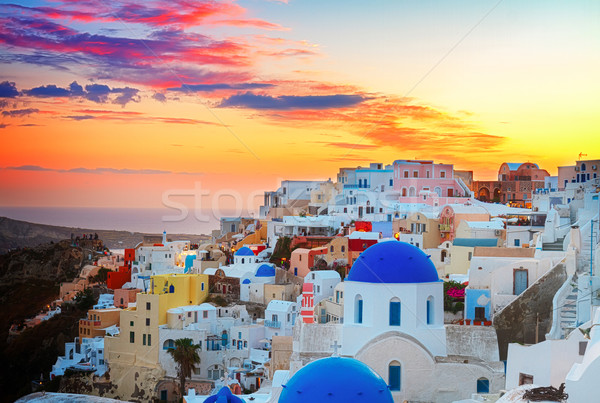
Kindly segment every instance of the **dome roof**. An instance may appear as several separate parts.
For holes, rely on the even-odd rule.
[[[272,265],[266,264],[261,264],[256,271],[256,277],[270,277],[275,276],[275,269]]]
[[[232,394],[230,388],[226,386],[223,386],[216,395],[213,395],[204,400],[204,403],[244,403],[244,400]]]
[[[234,256],[255,256],[254,252],[248,247],[244,246],[234,253]]]
[[[434,265],[426,254],[418,248],[410,244],[393,240],[395,241],[391,241],[381,242],[370,247],[363,252],[354,263],[349,273],[347,280],[360,282],[377,283],[415,283],[434,282],[439,281],[438,273]]]
[[[335,403],[340,402],[346,403],[351,402],[393,403],[392,395],[386,383],[378,374],[365,364],[355,359],[342,357],[330,357],[313,361],[300,370],[285,384],[278,403],[321,402]]]

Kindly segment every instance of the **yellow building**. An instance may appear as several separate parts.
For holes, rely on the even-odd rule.
[[[422,245],[419,246],[423,249],[437,248],[441,243],[441,237],[439,227],[439,219],[437,215],[429,212],[417,212],[408,216],[406,220],[406,230],[412,234],[421,235],[422,237]]]
[[[118,394],[126,400],[130,398],[136,389],[141,390],[153,390],[154,383],[161,379],[164,373],[158,362],[159,350],[159,326],[165,324],[167,320],[166,311],[172,308],[189,305],[198,305],[204,302],[208,295],[208,275],[200,274],[165,274],[151,277],[150,292],[138,293],[136,307],[123,310],[120,316],[120,335],[113,337],[105,336],[105,356],[108,363],[112,382],[118,385]]]

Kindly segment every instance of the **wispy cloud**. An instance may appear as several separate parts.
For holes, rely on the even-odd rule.
[[[247,91],[246,93],[234,95],[223,100],[220,105],[222,107],[231,107],[257,109],[282,110],[299,109],[318,109],[341,108],[357,105],[366,99],[360,95],[345,95],[341,94],[331,95],[284,96],[275,97],[267,95],[258,95]]]
[[[33,108],[28,108],[26,109],[3,111],[2,114],[3,116],[12,117],[18,117],[27,116],[31,114],[39,112],[39,109]]]
[[[274,85],[269,83],[240,83],[236,84],[220,83],[214,83],[210,84],[187,84],[172,88],[168,88],[169,91],[184,92],[211,92],[221,90],[243,90],[258,89],[274,87]]]
[[[50,98],[73,97],[86,99],[96,103],[105,103],[110,102],[124,106],[130,102],[139,102],[140,98],[138,89],[128,87],[120,88],[111,88],[107,85],[101,84],[90,84],[83,87],[75,81],[69,85],[69,88],[62,88],[53,84],[37,87],[22,91],[25,95],[42,98]]]
[[[81,109],[73,111],[82,115],[69,115],[61,116],[65,119],[80,121],[90,120],[125,121],[132,121],[149,123],[152,122],[160,122],[168,124],[204,125],[214,125],[222,127],[221,123],[188,118],[161,116],[156,116],[148,115],[144,113],[135,111],[117,111],[109,110],[87,109]]]
[[[148,169],[111,168],[104,167],[92,168],[86,168],[82,167],[67,169],[63,169],[49,168],[36,165],[23,165],[19,166],[11,166],[3,168],[7,170],[30,171],[46,172],[67,173],[94,174],[112,174],[135,175],[170,175],[174,174],[179,175],[202,175],[202,173],[196,172],[179,172],[166,170]]]
[[[0,82],[0,98],[12,98],[16,97],[20,94],[19,93],[16,87],[16,83],[7,81],[2,81],[4,82]]]

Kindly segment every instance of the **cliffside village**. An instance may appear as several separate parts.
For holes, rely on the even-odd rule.
[[[278,190],[265,192],[259,218],[223,217],[210,242],[196,245],[184,240],[171,240],[166,232],[116,254],[100,255],[94,266],[86,266],[76,281],[62,284],[59,298],[66,302],[93,283],[90,279],[103,267],[109,269],[106,282],[108,290],[79,323],[79,337],[68,343],[49,374],[51,378],[80,371],[96,395],[136,401],[234,402],[356,401],[375,402],[433,402],[528,401],[520,395],[531,389],[551,386],[568,396],[569,403],[598,401],[596,383],[600,374],[600,280],[598,269],[599,230],[600,160],[579,160],[570,166],[558,167],[557,177],[532,162],[501,164],[496,181],[473,181],[473,172],[454,170],[453,165],[423,160],[396,160],[390,165],[375,162],[366,167],[341,168],[335,181],[283,181]],[[186,381],[184,396],[180,394],[177,366],[170,351],[185,337],[198,346],[199,361]]]

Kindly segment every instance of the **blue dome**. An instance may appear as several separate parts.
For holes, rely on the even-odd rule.
[[[267,264],[263,264],[257,269],[256,273],[256,277],[270,277],[275,276],[275,268],[272,266]]]
[[[376,283],[415,283],[434,282],[439,281],[438,273],[434,265],[426,254],[418,248],[407,243],[396,241],[388,241],[375,244],[362,252],[353,265],[346,280],[361,282]]]
[[[251,280],[249,279],[244,279],[242,282],[242,284],[250,284],[251,282]]]
[[[244,246],[234,253],[234,256],[255,256],[254,252],[248,247]]]
[[[319,402],[335,403],[340,402],[347,403],[352,402],[393,403],[392,395],[386,383],[378,374],[365,364],[352,358],[336,357],[330,357],[317,360],[300,369],[285,385],[279,399],[279,403]]]
[[[216,395],[213,395],[204,400],[204,403],[244,403],[244,400],[232,394],[229,387],[223,386]]]

